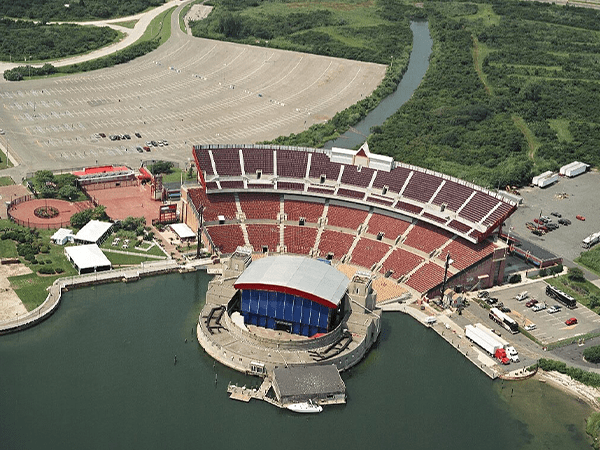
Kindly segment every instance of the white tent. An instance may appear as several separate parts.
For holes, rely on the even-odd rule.
[[[189,226],[183,223],[178,223],[174,224],[171,224],[170,227],[178,236],[181,240],[190,239],[192,239],[196,237],[195,233],[191,230]]]
[[[107,270],[111,270],[111,264],[108,259],[96,244],[89,244],[87,245],[73,246],[65,248],[65,253],[67,257],[73,264],[80,274]]]
[[[74,236],[72,230],[63,228],[61,228],[55,232],[52,236],[51,241],[59,245],[64,245],[68,242],[73,240]]]
[[[114,224],[107,222],[103,222],[95,220],[90,220],[74,237],[74,241],[81,243],[100,243]]]

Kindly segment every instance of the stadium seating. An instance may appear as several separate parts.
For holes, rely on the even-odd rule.
[[[240,205],[242,210],[245,214],[247,219],[265,219],[276,220],[280,211],[280,194],[260,193],[249,193],[243,192],[239,194]]]
[[[207,226],[206,229],[216,247],[218,248],[221,253],[233,253],[238,246],[242,246],[245,244],[242,230],[240,224],[233,224],[231,225],[221,225]]]
[[[436,249],[440,248],[445,243],[453,236],[448,232],[440,229],[434,226],[424,222],[418,223],[411,229],[403,243],[407,246],[429,253]]]
[[[425,293],[434,287],[443,282],[444,272],[444,268],[433,263],[429,262],[420,267],[415,273],[411,275],[409,279],[406,283],[407,285],[421,293]]]
[[[493,243],[486,241],[479,244],[474,244],[461,238],[453,240],[448,246],[446,246],[438,257],[441,261],[445,261],[447,253],[449,253],[453,261],[452,266],[459,270],[463,270],[474,264],[493,253],[495,247]]]
[[[380,271],[380,272],[385,274],[388,270],[393,270],[392,278],[397,279],[404,275],[408,274],[424,261],[423,258],[420,257],[403,249],[396,248],[384,262]]]
[[[354,235],[337,231],[325,229],[321,236],[318,248],[321,256],[325,256],[329,253],[333,253],[336,260],[339,259],[348,252],[353,242],[355,237]]]
[[[446,204],[449,209],[455,212],[460,208],[473,192],[473,189],[469,187],[450,180],[445,180],[444,184],[432,202],[437,205]]]
[[[228,180],[224,181],[220,181],[221,187],[223,189],[233,189],[240,190],[244,188],[244,186],[243,181],[239,180]]]
[[[369,212],[352,208],[334,205],[330,205],[328,211],[328,225],[346,228],[356,230],[365,220]]]
[[[442,181],[439,177],[418,171],[413,171],[410,181],[403,192],[403,196],[424,203],[428,202],[439,187]]]
[[[286,225],[284,231],[284,243],[287,247],[287,252],[297,254],[307,255],[314,246],[316,239],[318,230],[316,228],[304,226],[294,226]]]
[[[357,199],[361,199],[365,196],[364,192],[357,191],[340,187],[337,192],[338,197],[339,196],[346,197]]]
[[[217,173],[221,176],[232,176],[241,175],[241,170],[239,154],[239,148],[220,148],[218,149],[212,149],[213,157]]]
[[[306,222],[317,223],[320,217],[322,216],[324,208],[324,203],[318,203],[289,200],[285,200],[284,206],[284,210],[287,215],[287,220],[292,221],[298,221],[300,217],[305,217]]]
[[[282,181],[278,181],[277,185],[277,189],[280,190],[293,190],[302,191],[304,188],[304,184],[302,183],[286,182]]]
[[[394,193],[399,193],[403,186],[411,170],[403,167],[398,167],[389,172],[382,171],[378,171],[378,172],[372,187],[381,189],[385,186],[388,186],[390,191]]]
[[[200,189],[190,189],[189,194],[196,207],[200,205],[204,205],[203,220],[206,222],[217,221],[219,215],[224,216],[226,220],[236,220],[237,210],[234,194],[223,194],[219,193],[204,195]]]
[[[244,170],[247,175],[253,175],[259,170],[261,170],[263,174],[273,174],[273,150],[260,149],[262,150],[258,151],[255,149],[243,149],[242,151],[244,163]]]
[[[277,149],[276,151],[277,165],[277,177],[301,178],[299,179],[305,178],[308,159],[308,152],[289,150]]]
[[[249,241],[255,251],[260,252],[264,251],[263,247],[267,245],[268,251],[273,252],[277,251],[280,241],[280,231],[278,225],[268,224],[247,224],[246,226]]]
[[[367,188],[369,185],[375,170],[366,167],[362,167],[360,172],[358,171],[358,167],[351,165],[345,165],[341,180],[342,183],[345,184]]]
[[[384,233],[385,238],[395,240],[398,236],[403,234],[410,225],[410,223],[398,218],[398,219],[387,216],[382,214],[374,213],[371,217],[368,224],[368,232],[371,234],[376,235],[380,232]]]
[[[338,176],[340,171],[341,165],[336,163],[332,163],[327,155],[320,153],[312,153],[312,158],[310,170],[309,175],[310,178],[315,178],[319,179],[321,175],[326,175],[326,179],[332,181],[337,181]]]
[[[362,267],[371,268],[374,264],[378,263],[389,250],[391,245],[372,239],[363,237],[358,242],[352,253],[351,262]]]

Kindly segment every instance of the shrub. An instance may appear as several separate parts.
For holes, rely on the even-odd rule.
[[[584,350],[583,355],[584,357],[587,361],[595,364],[600,363],[600,345],[596,346],[590,347]]]
[[[570,267],[568,270],[567,276],[570,281],[585,281],[585,278],[582,269],[581,269],[577,267]]]
[[[52,264],[52,260],[50,259],[46,259],[45,262],[47,264]]]
[[[46,275],[54,274],[55,272],[55,270],[51,267],[41,267],[38,269],[38,273],[43,274],[48,274]]]
[[[513,274],[509,279],[509,283],[513,284],[521,282],[521,275],[519,274]]]
[[[55,270],[56,273],[59,274],[64,272],[64,269],[60,267],[57,267]]]

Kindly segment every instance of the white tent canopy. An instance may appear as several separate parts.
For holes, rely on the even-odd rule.
[[[190,239],[196,237],[195,233],[191,230],[189,226],[183,223],[178,223],[174,224],[169,225],[173,231],[177,234],[180,239]]]
[[[87,245],[73,246],[65,248],[65,253],[67,257],[74,265],[80,274],[83,273],[94,272],[104,270],[109,270],[112,264],[96,244],[89,244]]]
[[[96,220],[92,220],[79,230],[79,232],[74,236],[75,241],[79,242],[98,243],[110,229],[114,225],[109,222],[103,222]]]

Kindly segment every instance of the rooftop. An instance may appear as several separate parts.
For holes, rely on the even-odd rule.
[[[305,257],[283,255],[264,258],[254,261],[250,265],[240,276],[235,284],[235,289],[253,289],[280,292],[300,296],[331,308],[336,308],[348,288],[349,280],[345,275],[333,267],[320,261]]]

